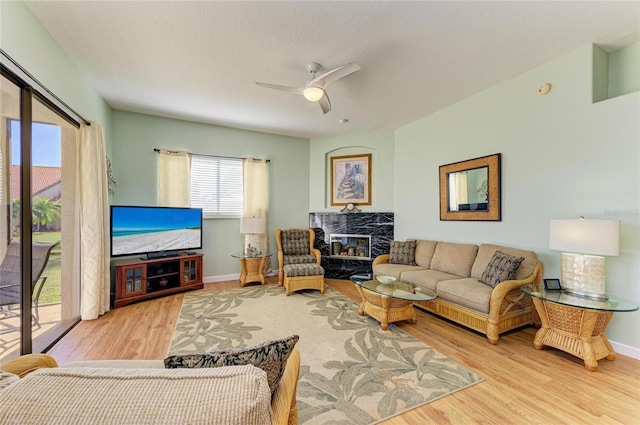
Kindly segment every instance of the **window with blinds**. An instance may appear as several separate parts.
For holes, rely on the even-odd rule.
[[[191,207],[202,208],[204,218],[222,218],[241,217],[243,212],[243,184],[242,159],[223,158],[199,155],[192,155],[191,162],[191,168],[190,191]]]

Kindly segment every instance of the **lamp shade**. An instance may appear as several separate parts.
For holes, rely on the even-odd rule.
[[[615,256],[619,255],[619,232],[620,222],[609,220],[594,220],[578,219],[576,220],[550,220],[549,236],[549,248],[565,252],[587,254],[605,256]]]
[[[266,220],[263,218],[249,217],[245,217],[241,219],[241,233],[248,234],[252,234],[265,233],[266,229]]]

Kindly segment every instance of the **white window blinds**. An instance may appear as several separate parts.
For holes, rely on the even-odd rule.
[[[202,208],[204,218],[222,218],[241,217],[243,210],[243,183],[242,160],[199,155],[193,155],[191,165],[191,186],[190,191],[191,207]]]

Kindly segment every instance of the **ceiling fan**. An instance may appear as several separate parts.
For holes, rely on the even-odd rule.
[[[336,81],[360,70],[360,66],[352,62],[341,66],[320,75],[316,77],[316,74],[322,66],[315,62],[309,62],[306,67],[311,74],[311,79],[302,87],[292,87],[266,83],[255,82],[259,86],[284,91],[304,96],[309,101],[314,102],[318,102],[324,114],[331,110],[331,104],[326,91],[326,87],[330,84]]]

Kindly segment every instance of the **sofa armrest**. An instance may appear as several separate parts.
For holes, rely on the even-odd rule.
[[[532,274],[525,279],[517,280],[510,280],[499,283],[492,291],[489,305],[488,324],[489,329],[488,329],[487,333],[489,340],[492,344],[497,344],[498,340],[497,335],[498,335],[497,330],[490,329],[497,327],[500,319],[500,315],[503,302],[507,294],[513,290],[525,285],[540,281],[542,275],[543,267],[542,262],[537,262],[537,263]],[[529,296],[521,292],[521,295],[516,299],[510,301],[515,304],[523,298]]]
[[[494,306],[498,311],[506,294],[512,290],[535,282],[539,280],[542,273],[542,263],[538,261],[531,275],[524,279],[518,280],[510,280],[499,283],[493,290],[491,295],[489,316],[491,316]]]
[[[274,393],[271,401],[272,411],[272,424],[283,425],[298,424],[297,409],[297,401],[296,397],[297,383],[299,377],[300,361],[300,352],[294,349],[288,359],[284,373]]]
[[[371,266],[374,266],[378,264],[384,264],[389,262],[389,254],[384,254],[377,256],[374,260]]]
[[[25,376],[29,373],[41,368],[53,368],[58,367],[57,363],[53,357],[45,354],[28,354],[9,361],[0,365],[1,370],[12,373],[19,376],[21,378]]]

